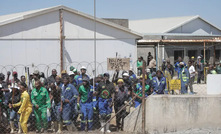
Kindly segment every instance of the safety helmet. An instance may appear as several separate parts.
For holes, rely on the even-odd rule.
[[[86,68],[87,67],[83,66],[81,67],[81,71],[82,69],[86,70]]]
[[[118,79],[117,83],[121,83],[119,82],[124,83],[124,80],[122,79]]]
[[[143,77],[143,73],[140,77],[141,80]],[[145,79],[147,79],[147,75],[145,73]]]

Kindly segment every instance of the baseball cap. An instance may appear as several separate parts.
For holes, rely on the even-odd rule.
[[[17,75],[17,72],[15,71],[14,70],[13,75]]]
[[[69,75],[74,75],[74,72],[73,71],[69,71]]]
[[[124,83],[124,80],[122,79],[118,79],[117,83],[121,83],[120,82]]]
[[[104,78],[105,76],[109,78],[110,77],[109,73],[104,73]]]
[[[123,73],[123,76],[129,76],[129,74],[127,73]]]
[[[38,69],[37,71],[36,69],[33,74],[36,75],[40,74],[39,73]]]
[[[87,67],[83,66],[81,67],[81,71],[82,69],[86,70],[86,68]]]

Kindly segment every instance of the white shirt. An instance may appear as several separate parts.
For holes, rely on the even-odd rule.
[[[195,70],[194,66],[192,64],[189,68],[190,78],[195,76],[195,72],[193,75],[192,73],[196,71]]]

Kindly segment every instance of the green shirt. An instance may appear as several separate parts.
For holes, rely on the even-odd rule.
[[[75,75],[74,79],[77,80],[77,79],[79,75]]]
[[[140,67],[142,67],[143,63],[143,61],[139,62],[141,61],[137,61],[137,65],[138,69]]]
[[[38,105],[40,109],[41,108],[50,108],[51,106],[51,104],[49,96],[47,89],[46,89],[43,87],[42,86],[39,90],[35,88],[32,90],[31,95],[31,100],[34,106]]]
[[[82,84],[79,88],[79,93],[81,96],[80,100],[81,98],[81,102],[83,102],[83,103],[87,101],[89,92],[90,90],[90,85],[87,90]]]

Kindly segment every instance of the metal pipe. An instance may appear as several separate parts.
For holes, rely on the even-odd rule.
[[[157,49],[157,56],[158,54],[157,60],[158,58],[157,63],[157,70],[159,70],[159,69],[160,64],[159,66],[160,62],[159,64],[160,55],[159,57],[160,51],[159,53],[160,48],[159,50],[160,42],[158,42]]]
[[[63,65],[63,36],[64,38],[63,33],[63,14],[62,9],[59,9],[59,13],[60,27],[60,72],[62,72],[64,66]]]
[[[144,59],[143,61],[142,76],[143,76],[142,83],[142,130],[143,134],[145,134],[145,119],[146,121],[145,114],[145,74],[146,64]]]
[[[214,58],[213,63],[215,67],[216,57],[216,46],[214,44]]]
[[[206,47],[206,43],[204,41],[204,67],[205,67],[206,63],[206,49],[205,51]],[[205,80],[206,76],[206,72],[205,68],[204,69],[204,83],[206,83],[206,78]]]

